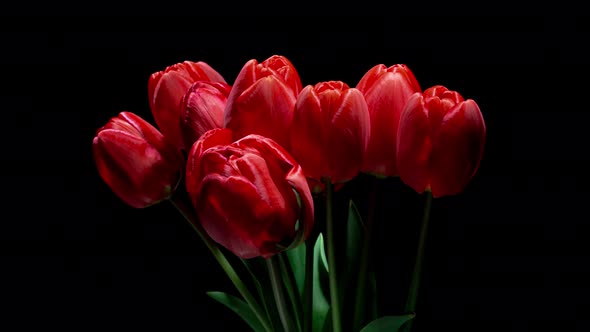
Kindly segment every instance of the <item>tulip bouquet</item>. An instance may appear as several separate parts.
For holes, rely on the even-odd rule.
[[[93,140],[93,152],[99,174],[116,195],[133,208],[145,208],[165,201],[171,203],[186,219],[204,242],[239,293],[211,292],[207,294],[238,314],[253,331],[319,332],[324,331],[409,331],[414,318],[430,207],[433,198],[459,194],[473,177],[481,161],[485,137],[485,124],[477,104],[442,86],[435,86],[422,90],[408,66],[399,64],[387,67],[381,63],[368,70],[354,88],[341,81],[318,82],[304,87],[294,65],[285,56],[275,55],[261,62],[253,59],[245,64],[231,85],[207,63],[184,61],[151,75],[148,82],[149,105],[157,127],[131,112],[122,112],[98,130]],[[370,248],[374,212],[361,210],[353,198],[344,200],[346,213],[337,213],[343,200],[335,200],[335,194],[361,175],[376,182],[394,176],[426,198],[415,264],[404,312],[385,315],[378,309],[378,293]]]

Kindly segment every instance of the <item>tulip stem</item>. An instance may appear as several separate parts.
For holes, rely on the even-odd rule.
[[[371,244],[371,239],[373,228],[374,218],[376,206],[378,183],[378,179],[374,175],[371,179],[371,187],[369,195],[369,207],[366,225],[364,231],[363,247],[361,253],[358,281],[356,291],[356,301],[354,317],[353,331],[359,331],[366,318],[367,309],[365,305],[366,296],[366,288],[369,265]]]
[[[425,191],[425,203],[421,228],[418,246],[414,268],[405,309],[406,313],[414,313],[416,307],[418,290],[420,282],[423,262],[424,258],[424,251],[426,240],[430,213],[432,202],[432,193],[429,191]],[[410,331],[413,319],[402,326],[402,331],[406,332]]]
[[[270,279],[275,300],[280,319],[282,323],[285,332],[292,332],[292,321],[286,304],[284,291],[282,281],[281,283],[280,265],[278,254],[274,256],[265,260],[267,264]]]
[[[172,204],[183,216],[189,223],[197,233],[206,245],[234,285],[239,292],[250,307],[266,331],[272,332],[272,328],[264,315],[262,310],[253,296],[239,277],[238,275],[216,243],[207,235],[202,227],[197,220],[197,217],[191,209],[187,208],[186,204],[177,197],[168,200],[172,203]]]
[[[333,332],[341,332],[342,330],[340,315],[340,306],[338,290],[338,282],[336,270],[336,256],[335,239],[333,219],[333,204],[334,200],[333,198],[334,194],[333,185],[330,179],[326,179],[325,183],[326,183],[327,198],[326,203],[326,221],[327,243],[328,264],[329,272],[329,283],[331,304],[332,322]]]

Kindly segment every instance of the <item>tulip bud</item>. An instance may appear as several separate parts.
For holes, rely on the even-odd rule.
[[[283,56],[275,55],[260,63],[253,59],[249,61],[243,66],[234,83],[228,98],[224,114],[224,127],[232,130],[235,140],[250,134],[258,134],[272,139],[288,150],[289,137],[288,135],[293,115],[293,109],[297,96],[301,89],[301,81],[297,72],[289,60]]]
[[[350,180],[359,173],[369,140],[370,130],[370,120],[366,102],[361,92],[355,88],[351,88],[345,83],[338,81],[320,82],[313,86],[309,85],[303,89],[297,100],[290,138],[292,154],[302,167],[315,193],[322,190],[321,182],[325,178],[329,178],[332,183],[340,183]]]
[[[204,81],[216,83],[226,83],[222,76],[205,62],[194,62],[186,61],[184,62],[175,64],[151,75],[148,82],[148,94],[149,102],[153,116],[158,127],[161,131],[168,139],[179,147],[189,149],[191,147],[184,147],[183,140],[180,129],[181,107],[181,102],[183,97],[194,82],[199,81]]]
[[[97,168],[101,177],[117,196],[129,205],[135,208],[147,207],[167,198],[171,195],[180,181],[183,168],[183,157],[179,150],[170,144],[158,130],[140,117],[130,112],[122,112],[116,117],[111,118],[106,125],[100,128],[93,140],[93,153]]]
[[[397,176],[396,161],[396,144],[399,119],[401,112],[410,96],[416,92],[421,92],[419,85],[413,74],[407,66],[399,64],[387,68],[383,63],[375,66],[366,73],[359,82],[357,87],[363,94],[367,103],[371,125],[370,139],[363,165],[362,171],[380,176]]]
[[[206,132],[212,129],[223,127],[223,113],[231,86],[224,83],[214,83],[203,81],[196,81],[189,89],[183,98],[181,105],[181,131],[183,138],[185,148],[190,149],[195,141]]]
[[[482,157],[485,141],[486,128],[483,117],[477,104],[471,99],[465,101],[461,95],[457,92],[449,90],[443,86],[434,86],[421,93],[414,94],[409,100],[400,117],[397,146],[397,166],[401,180],[419,193],[428,190],[432,192],[433,197],[438,197],[458,194],[464,189],[477,170]]]
[[[313,226],[314,207],[311,195],[301,168],[285,150],[271,139],[257,135],[249,135],[233,143],[231,130],[227,129],[214,129],[204,134],[193,146],[189,153],[186,179],[187,189],[204,229],[212,239],[241,258],[270,257],[284,250],[298,246],[307,238]]]

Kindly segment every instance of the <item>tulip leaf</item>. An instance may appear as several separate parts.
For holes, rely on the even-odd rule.
[[[408,321],[414,318],[415,314],[406,314],[408,315],[394,316],[387,316],[381,317],[371,322],[363,328],[360,332],[396,332]]]
[[[260,300],[267,316],[272,323],[272,319],[274,315],[270,314],[276,309],[273,307],[269,307],[269,303],[274,304],[274,298],[269,290],[271,286],[267,282],[263,285],[257,275],[265,275],[266,271],[261,267],[259,263],[261,262],[259,258],[254,259],[241,259],[241,260],[251,277],[257,291]]]
[[[286,251],[287,256],[293,272],[298,290],[300,294],[303,294],[304,285],[305,281],[305,266],[306,244],[305,242],[296,248]]]
[[[370,285],[375,279],[370,267],[370,259],[366,241],[371,241],[367,237],[367,229],[357,208],[353,200],[349,200],[348,214],[346,228],[346,260],[341,263],[345,266],[345,273],[342,277],[339,285],[341,294],[343,294],[343,302],[352,305],[343,309],[349,314],[354,316],[354,320],[355,328],[360,328],[359,324],[370,321],[377,317],[373,315],[373,308],[376,304],[376,299]],[[359,292],[363,298],[358,300]]]
[[[230,309],[240,316],[255,332],[265,332],[264,328],[248,304],[239,298],[229,294],[222,292],[207,292],[207,295],[219,302],[223,304]]]
[[[346,276],[348,280],[344,281],[347,286],[351,280],[355,280],[359,271],[360,257],[362,250],[364,230],[363,231],[362,219],[353,201],[350,199],[349,205],[346,240],[347,243],[346,248],[346,258],[347,274]]]
[[[319,235],[314,246],[313,273],[313,297],[312,330],[314,332],[322,332],[327,315],[329,311],[330,305],[324,292],[322,284],[326,285],[326,280],[328,277],[327,260],[325,259],[324,244],[322,233]]]
[[[327,313],[326,316],[325,323],[324,321],[323,327],[321,332],[331,332],[333,331],[332,320],[332,315],[331,313],[332,309],[330,308]]]
[[[349,202],[348,221],[347,225],[348,241],[349,244],[354,244],[358,246],[360,243],[365,230],[365,225],[360,214],[360,213],[353,200],[351,199]],[[352,252],[352,255],[349,250],[349,256],[359,256],[357,252]]]
[[[320,235],[321,239],[321,243],[318,248],[319,252],[320,253],[316,253],[319,255],[319,261],[321,261],[322,271],[326,272],[326,276],[328,272],[329,274],[329,266],[325,250],[325,243],[321,234]],[[320,238],[318,238],[319,242]],[[316,254],[315,252],[314,255]]]
[[[264,259],[260,257],[258,257],[251,259],[242,259],[242,261],[251,275],[258,292],[260,300],[265,310],[267,316],[273,328],[281,326],[280,318],[276,315],[277,309],[276,304],[271,284],[270,279],[266,277],[268,272],[265,263]],[[259,285],[261,289],[257,289]]]

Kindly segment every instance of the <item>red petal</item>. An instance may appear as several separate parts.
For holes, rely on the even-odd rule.
[[[224,127],[227,127],[229,122],[231,122],[235,112],[236,112],[234,104],[238,97],[257,80],[257,76],[256,74],[257,62],[255,59],[250,60],[243,66],[233,84],[227,100],[226,106],[224,112]]]
[[[377,79],[373,81],[373,84],[364,95],[366,100],[371,120],[371,133],[369,146],[362,171],[388,176],[397,176],[395,155],[399,117],[407,101],[413,93],[420,91],[416,89],[417,82],[408,78],[407,71],[401,70],[399,66],[392,66],[392,71],[388,71],[384,73]]]
[[[229,91],[229,86],[224,83],[212,83],[204,81],[198,81],[193,84],[183,98],[181,114],[182,116],[181,123],[182,133],[184,140],[184,145],[187,149],[191,148],[193,143],[208,130],[222,127],[223,123],[223,113],[227,99],[227,94]]]
[[[313,221],[313,207],[306,206],[304,205],[310,203],[306,199],[311,197],[305,178],[300,167],[289,153],[274,141],[265,137],[257,135],[249,135],[235,143],[235,145],[246,150],[251,154],[260,155],[266,164],[271,178],[274,184],[273,188],[277,189],[275,195],[280,192],[280,199],[285,201],[282,214],[280,221],[281,226],[275,225],[275,232],[283,232],[283,237],[287,236],[294,236],[295,222],[299,219],[305,228],[304,231],[308,235],[309,229]],[[255,184],[257,188],[268,187],[263,183],[259,183],[259,180],[255,179],[257,173],[250,171],[248,178]],[[296,197],[293,192],[295,188],[303,201],[303,207],[299,207]],[[260,194],[263,197],[271,197],[271,191],[267,189]],[[308,214],[311,208],[312,217],[310,220]],[[242,174],[246,176],[246,173],[241,166]],[[269,198],[269,202],[273,202],[273,198]],[[300,216],[300,210],[304,214]],[[265,178],[261,174],[260,178]],[[294,184],[298,185],[294,188]]]
[[[365,73],[357,85],[356,88],[360,90],[365,95],[368,91],[375,83],[387,69],[384,64],[378,64]]]
[[[414,93],[410,98],[400,117],[397,140],[397,153],[396,157],[398,173],[402,181],[420,194],[429,186],[429,161],[432,145],[430,137],[430,129],[427,110],[425,109],[424,100],[420,93]]]
[[[278,55],[273,55],[261,63],[262,66],[266,66],[271,69],[282,78],[285,84],[293,91],[296,97],[301,90],[302,86],[301,80],[298,73],[293,65],[286,57]]]
[[[433,196],[437,197],[457,194],[463,191],[479,166],[480,161],[482,157],[485,140],[485,124],[481,113],[476,103],[472,99],[459,104],[445,116],[439,131],[433,140],[431,163],[431,184]]]
[[[330,121],[325,129],[327,130],[326,153],[325,157],[330,169],[330,176],[333,182],[340,182],[349,180],[356,176],[360,170],[366,151],[370,136],[370,118],[368,112],[367,105],[361,92],[355,88],[351,88],[344,91],[336,103],[332,104],[329,109],[324,109],[323,112],[328,112],[330,117]]]
[[[180,111],[182,98],[192,83],[186,76],[176,71],[171,71],[163,75],[154,89],[154,105],[152,109],[152,113],[158,127],[165,137],[178,146],[183,146],[180,128]]]
[[[178,174],[178,169],[167,169],[168,164],[161,157],[158,151],[152,147],[142,138],[123,131],[107,129],[99,133],[93,140],[93,154],[99,173],[107,185],[125,202],[131,206],[137,208],[145,207],[165,198],[170,194],[170,190],[176,185]]]
[[[194,143],[188,154],[186,166],[186,188],[193,202],[194,203],[198,194],[198,190],[202,175],[200,170],[201,168],[200,164],[203,152],[210,148],[220,145],[223,146],[231,144],[232,140],[232,132],[228,129],[213,129],[202,135],[201,138]]]
[[[305,239],[310,234],[314,221],[314,209],[313,202],[310,190],[301,166],[297,164],[296,160],[288,152],[275,142],[267,138],[256,135],[249,135],[234,144],[244,148],[248,147],[253,148],[262,155],[270,166],[271,173],[277,182],[286,179],[287,183],[299,194],[301,201],[300,213],[297,214],[305,235]],[[291,197],[291,200],[295,199],[287,189],[287,187],[282,187],[283,197]],[[286,230],[293,229],[294,225],[286,224]],[[292,206],[297,206],[296,201],[291,202]]]
[[[234,133],[234,139],[239,139],[250,134],[257,134],[271,138],[284,147],[288,149],[288,137],[293,115],[293,109],[296,101],[292,91],[279,79],[274,76],[267,76],[257,81],[242,93],[235,102],[231,111],[231,116],[225,118],[230,121],[225,123],[225,127],[231,129]]]
[[[326,160],[326,120],[321,108],[319,98],[312,85],[308,85],[301,92],[297,98],[290,135],[291,153],[304,170],[306,176],[320,181],[323,175],[329,175],[329,169]]]
[[[266,217],[268,207],[256,193],[256,188],[248,181],[240,177],[225,178],[217,174],[210,174],[203,179],[200,189],[201,194],[199,199],[196,203],[199,218],[204,228],[212,239],[226,248],[241,258],[250,258],[261,256],[262,252],[260,247],[268,221]]]
[[[148,97],[150,108],[153,112],[155,105],[154,94],[155,96],[155,89],[164,73],[164,71],[160,71],[150,75],[148,82]]]
[[[193,81],[203,80],[215,83],[223,83],[227,84],[224,78],[215,70],[211,66],[204,62],[200,61],[195,63],[195,62],[186,61],[182,63],[186,66],[184,66],[184,70],[189,74]]]

